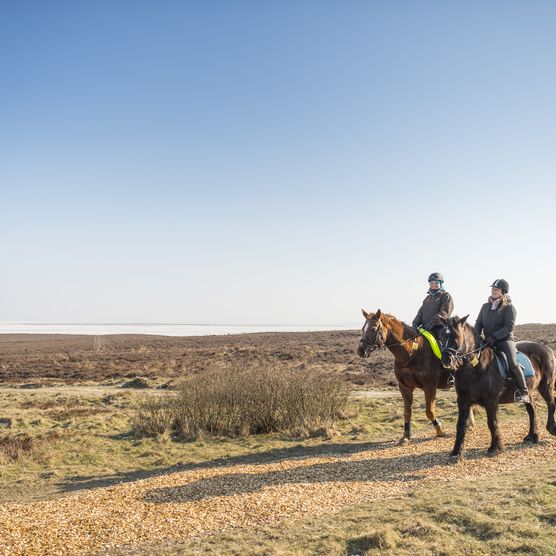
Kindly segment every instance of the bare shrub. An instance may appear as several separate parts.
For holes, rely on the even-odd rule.
[[[11,435],[0,437],[0,453],[8,460],[13,462],[18,460],[24,455],[28,455],[33,449],[35,443],[34,438],[27,434],[19,434],[17,435]]]
[[[232,437],[280,431],[303,431],[306,435],[317,429],[333,425],[348,401],[350,390],[349,386],[338,374],[285,368],[262,369],[245,367],[206,372],[187,377],[178,387],[178,394],[174,405],[176,431],[186,438],[197,438],[205,433]]]
[[[141,399],[136,405],[132,420],[132,431],[137,437],[162,435],[173,428],[175,418],[174,397],[166,396],[151,396]]]
[[[94,336],[93,339],[92,349],[95,354],[105,353],[107,351],[107,347],[105,341],[105,339],[101,336]]]
[[[61,438],[61,434],[56,431],[52,431],[45,434],[37,436],[32,436],[26,433],[0,436],[0,463],[14,463],[26,458],[31,458],[38,461],[48,459],[48,450]]]

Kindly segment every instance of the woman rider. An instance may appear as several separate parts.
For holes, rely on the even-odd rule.
[[[509,283],[503,279],[496,279],[491,286],[491,294],[486,303],[482,305],[474,327],[476,333],[481,339],[481,333],[485,334],[483,344],[492,346],[506,355],[510,372],[516,380],[518,387],[514,397],[514,401],[528,403],[530,402],[528,390],[522,369],[518,364],[516,358],[517,352],[513,332],[516,316],[516,311],[508,294],[509,290]]]
[[[453,310],[453,301],[451,296],[444,288],[444,278],[440,273],[434,272],[428,277],[429,289],[425,298],[417,314],[412,323],[413,328],[421,327],[437,336],[434,329],[442,326],[441,318],[449,318]]]

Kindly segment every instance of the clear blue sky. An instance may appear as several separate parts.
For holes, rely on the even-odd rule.
[[[359,323],[361,307],[384,310],[405,319],[413,318],[427,289],[426,278],[431,271],[443,272],[459,313],[475,317],[495,277],[508,279],[520,322],[556,322],[555,194],[556,182],[556,2],[439,2],[205,1],[194,2],[112,1],[78,2],[7,1],[0,3],[0,150],[2,298],[0,321],[237,323]]]

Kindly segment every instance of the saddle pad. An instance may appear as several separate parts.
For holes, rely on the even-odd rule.
[[[517,354],[517,362],[522,366],[524,375],[526,379],[535,376],[535,372],[530,359],[522,352],[518,351]]]
[[[535,373],[532,364],[530,360],[523,352],[517,351],[517,360],[518,364],[522,367],[525,379],[535,376]],[[504,352],[494,352],[497,362],[499,371],[504,378],[508,379],[508,365],[506,357]]]

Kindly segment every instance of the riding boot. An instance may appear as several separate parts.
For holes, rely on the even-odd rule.
[[[517,383],[518,387],[514,395],[514,402],[519,403],[530,403],[529,393],[523,371],[519,364],[512,369],[512,373]]]

